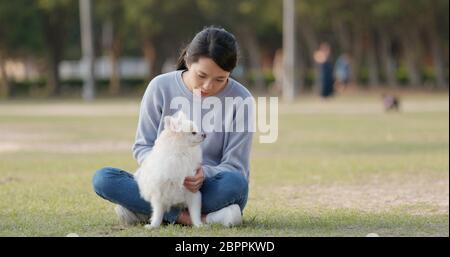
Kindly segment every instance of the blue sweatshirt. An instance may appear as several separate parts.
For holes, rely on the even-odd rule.
[[[231,105],[225,105],[225,97],[242,98],[242,99],[253,98],[250,92],[238,82],[229,77],[227,84],[224,89],[214,96],[218,98],[222,104],[222,118],[223,123],[222,130],[217,131],[207,132],[207,137],[201,144],[203,156],[203,161],[202,166],[206,177],[211,177],[223,171],[238,172],[243,174],[248,181],[250,171],[249,167],[253,130],[246,126],[244,131],[235,129],[231,131],[223,128],[236,126],[236,112],[243,111],[245,114],[245,119],[254,119],[254,109],[238,101]],[[175,106],[170,107],[171,101],[175,98],[183,97],[189,102],[190,106],[194,106],[195,98],[182,79],[181,75],[183,71],[179,70],[159,75],[150,81],[144,95],[140,107],[140,112],[135,141],[132,149],[134,157],[140,165],[146,157],[151,151],[156,139],[164,128],[164,117],[175,114],[178,110],[183,109],[188,117],[199,125],[193,117],[193,110],[186,112],[183,108]],[[211,116],[212,110],[202,107],[201,112],[202,119],[205,115]],[[209,97],[202,97],[200,101],[204,101]],[[232,113],[232,117],[226,115],[225,112]]]

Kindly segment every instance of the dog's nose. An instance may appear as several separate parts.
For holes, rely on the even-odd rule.
[[[204,133],[203,133],[200,135],[204,138],[206,138],[206,134]]]

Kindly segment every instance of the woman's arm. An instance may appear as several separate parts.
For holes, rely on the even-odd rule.
[[[249,108],[248,112],[243,111],[245,123],[244,128],[245,126],[244,132],[226,132],[225,136],[223,152],[220,164],[216,166],[204,165],[202,167],[206,177],[212,177],[221,172],[226,171],[242,173],[247,180],[248,180],[250,169],[250,155],[253,137],[253,129],[250,124],[252,124],[254,120],[254,112],[253,108]],[[242,104],[239,108],[245,108]],[[232,122],[236,124],[236,118]]]
[[[157,136],[162,114],[163,98],[157,86],[157,78],[154,78],[149,84],[144,94],[143,98],[141,102],[138,125],[136,133],[135,142],[132,149],[134,158],[135,158],[140,166],[147,155],[149,154],[153,147]]]

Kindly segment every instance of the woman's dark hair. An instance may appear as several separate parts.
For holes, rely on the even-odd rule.
[[[230,72],[234,69],[237,64],[238,54],[238,46],[234,35],[222,28],[212,27],[208,27],[196,34],[196,35],[188,46],[184,48],[179,58],[176,66],[177,70],[182,70],[187,69],[187,63],[192,63],[197,62],[200,57],[206,57],[210,58],[220,67],[224,70]]]

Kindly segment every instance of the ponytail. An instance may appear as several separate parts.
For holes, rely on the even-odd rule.
[[[187,45],[182,51],[179,57],[176,65],[176,69],[179,70],[186,70],[187,68],[185,57],[186,57],[188,46]]]

